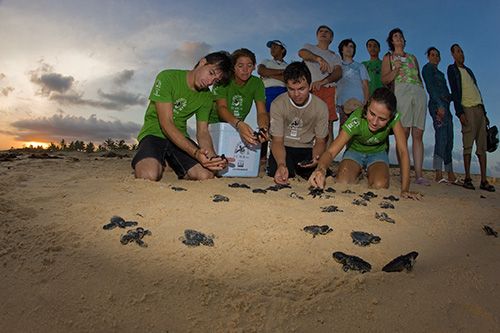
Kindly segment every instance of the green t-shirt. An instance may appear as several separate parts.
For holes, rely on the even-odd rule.
[[[187,127],[187,120],[195,114],[197,121],[208,121],[209,116],[213,101],[213,95],[209,90],[203,91],[199,91],[191,90],[187,84],[187,70],[164,70],[157,75],[156,79],[149,98],[150,102],[146,111],[144,119],[144,124],[138,136],[139,141],[147,135],[153,135],[162,138],[166,138],[161,128],[157,114],[155,102],[167,102],[173,104],[173,118],[175,126],[188,138]]]
[[[382,84],[381,77],[381,70],[382,62],[379,58],[375,60],[370,60],[362,62],[363,64],[366,68],[368,72],[370,78],[369,85],[369,91],[370,97],[373,92],[375,89],[385,86]]]
[[[252,75],[243,86],[238,86],[233,78],[227,86],[220,86],[214,89],[215,100],[224,99],[227,101],[228,111],[240,120],[244,120],[250,111],[253,101],[265,101],[265,88],[261,79]],[[214,106],[210,116],[210,123],[220,122],[221,121],[218,116],[216,107]]]
[[[393,119],[387,123],[387,125],[376,132],[371,132],[369,128],[367,119],[362,116],[363,108],[357,108],[350,116],[342,126],[342,128],[351,138],[347,149],[351,149],[360,153],[374,153],[384,151],[387,149],[387,138],[391,130],[400,119],[400,115],[398,111]]]

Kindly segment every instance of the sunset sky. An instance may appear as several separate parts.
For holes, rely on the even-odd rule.
[[[368,58],[364,45],[368,38],[377,38],[382,46],[381,56],[387,51],[386,36],[392,28],[399,27],[404,31],[407,42],[406,51],[416,55],[422,67],[427,61],[424,53],[430,45],[441,50],[442,60],[440,68],[444,73],[452,60],[448,47],[455,42],[461,43],[466,58],[465,62],[475,73],[492,123],[500,126],[500,101],[495,97],[500,89],[500,73],[497,57],[500,52],[499,33],[500,1],[490,1],[363,1],[346,2],[324,1],[305,2],[279,1],[212,1],[190,0],[180,1],[48,1],[0,0],[0,149],[23,146],[28,142],[59,142],[63,137],[67,142],[76,139],[100,143],[107,138],[124,139],[132,144],[141,126],[148,96],[156,73],[165,68],[190,68],[206,53],[222,49],[229,51],[245,46],[256,53],[258,62],[269,56],[265,43],[272,39],[281,39],[288,47],[287,61],[298,60],[297,52],[305,42],[315,43],[315,30],[319,24],[328,24],[336,33],[331,48],[336,51],[340,40],[351,37],[358,45],[355,60],[362,61]],[[424,141],[426,149],[424,166],[430,169],[434,142],[432,124],[428,116]],[[455,137],[454,164],[457,171],[463,171],[461,152],[461,136],[459,122],[455,116]],[[490,174],[500,176],[500,154],[488,154]],[[477,173],[477,163],[474,158],[473,171]]]

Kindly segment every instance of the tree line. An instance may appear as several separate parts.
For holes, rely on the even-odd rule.
[[[78,140],[70,141],[68,144],[64,138],[58,144],[51,142],[48,147],[44,147],[40,145],[35,147],[32,145],[22,148],[25,150],[41,150],[54,152],[57,151],[75,151],[91,153],[94,152],[103,152],[117,150],[137,150],[137,144],[128,145],[124,140],[115,140],[108,138],[102,143],[97,145],[90,141],[86,144],[84,141]]]

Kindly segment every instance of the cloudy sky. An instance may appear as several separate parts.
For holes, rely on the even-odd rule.
[[[174,1],[49,1],[0,0],[0,148],[21,147],[29,142],[58,142],[63,138],[67,141],[77,139],[99,143],[109,137],[133,142],[141,126],[149,92],[156,73],[165,68],[190,68],[202,56],[211,51],[248,47],[256,53],[258,62],[269,56],[265,43],[271,39],[280,39],[288,45],[287,61],[298,60],[297,52],[305,42],[315,42],[315,28],[321,24],[327,24],[335,30],[335,40],[330,48],[337,50],[338,42],[345,38],[352,38],[358,45],[356,60],[361,61],[369,57],[363,45],[368,38],[376,38],[382,43],[382,55],[387,49],[385,40],[390,29],[398,26],[404,31],[407,42],[406,50],[416,55],[422,67],[426,63],[425,50],[432,44],[442,51],[441,70],[445,72],[452,60],[449,51],[450,44],[457,42],[463,46],[467,64],[476,74],[491,121],[500,126],[500,101],[494,97],[500,86],[500,71],[496,57],[500,52],[499,33],[500,1],[427,1],[410,2],[394,1],[377,2],[360,0],[352,2],[317,1],[313,2],[271,1],[208,1],[196,0]],[[425,166],[431,168],[434,132],[429,120],[424,139],[426,150]],[[461,137],[458,121],[455,117],[455,164],[458,171],[463,170],[461,159]],[[489,172],[500,177],[500,152],[489,155]]]

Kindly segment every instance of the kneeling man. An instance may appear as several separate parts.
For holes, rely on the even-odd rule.
[[[328,132],[328,108],[325,102],[310,93],[311,74],[307,66],[302,62],[294,62],[286,67],[283,74],[287,92],[280,95],[271,104],[270,116],[271,152],[267,168],[267,174],[272,177],[277,184],[288,184],[288,179],[298,175],[307,179],[314,170],[320,155],[325,151]]]
[[[227,164],[227,160],[216,155],[208,129],[208,120],[213,102],[213,95],[209,89],[211,85],[228,83],[231,71],[231,60],[226,52],[214,52],[202,58],[193,70],[165,70],[159,73],[157,77],[149,98],[150,102],[145,115],[144,124],[138,136],[139,143],[138,150],[132,161],[132,166],[135,172],[135,177],[156,181],[160,180],[167,162],[177,175],[179,179],[200,180],[213,178],[216,171],[224,169]],[[187,131],[187,120],[196,114],[196,130],[197,144],[189,138]]]

